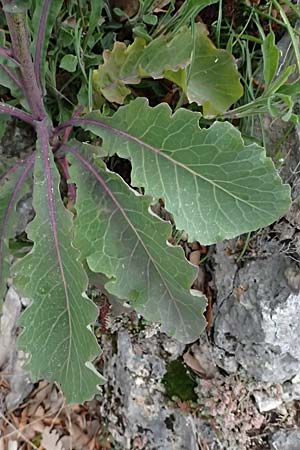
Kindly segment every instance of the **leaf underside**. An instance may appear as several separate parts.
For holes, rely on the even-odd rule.
[[[85,401],[98,392],[97,385],[103,383],[103,379],[89,362],[101,353],[96,340],[88,326],[96,320],[97,312],[95,305],[82,294],[87,288],[87,278],[82,266],[78,259],[79,254],[71,244],[73,222],[71,213],[64,208],[59,193],[59,175],[54,163],[48,144],[41,139],[38,143],[34,174],[35,181],[33,203],[36,214],[35,218],[27,228],[28,237],[35,243],[32,251],[13,266],[16,288],[25,296],[33,301],[22,315],[20,323],[24,328],[18,340],[18,347],[31,354],[26,366],[35,380],[42,378],[58,382],[61,386],[68,403]]]
[[[139,195],[128,186],[118,175],[106,170],[102,160],[91,160],[90,152],[84,150],[84,146],[80,146],[79,151],[72,147],[71,166],[70,174],[78,189],[76,204],[77,216],[75,222],[75,245],[81,249],[82,257],[87,259],[89,267],[95,272],[104,273],[110,280],[105,286],[108,292],[120,298],[127,298],[135,310],[143,315],[147,320],[161,323],[164,332],[185,343],[194,341],[205,328],[205,320],[203,314],[206,304],[205,297],[201,294],[193,296],[189,289],[198,272],[185,258],[182,248],[169,246],[166,239],[171,235],[171,225],[149,213],[150,201],[149,197]]]
[[[161,104],[154,108],[149,107],[146,99],[139,98],[127,105],[122,107],[111,117],[102,116],[96,112],[81,118],[73,119],[72,123],[91,131],[103,139],[102,148],[109,155],[116,153],[121,157],[130,159],[132,164],[132,186],[145,188],[145,193],[151,195],[156,199],[163,198],[167,209],[173,214],[178,228],[188,231],[190,240],[198,240],[204,244],[210,244],[248,232],[270,224],[287,211],[290,203],[290,189],[288,185],[283,185],[270,158],[266,158],[264,149],[254,144],[246,146],[243,141],[240,132],[229,123],[215,122],[209,129],[199,129],[200,114],[184,109],[179,109],[173,116],[168,105]]]

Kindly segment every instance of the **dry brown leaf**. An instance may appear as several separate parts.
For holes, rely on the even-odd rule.
[[[204,375],[205,377],[205,370],[201,365],[199,362],[191,353],[187,352],[183,355],[183,359],[186,365],[199,375],[203,377]]]
[[[196,251],[192,251],[189,256],[189,259],[192,264],[198,266],[200,261],[201,255],[201,254],[200,250],[194,250]]]
[[[45,428],[42,434],[42,438],[41,445],[43,446],[44,450],[64,450],[61,442],[60,441],[60,437],[57,431],[55,430],[50,431],[50,428]]]

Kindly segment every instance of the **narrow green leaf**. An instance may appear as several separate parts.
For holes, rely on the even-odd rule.
[[[268,35],[263,41],[262,47],[263,59],[263,70],[265,85],[265,91],[267,91],[269,86],[275,77],[278,66],[280,54],[279,50],[275,44],[275,36],[272,30]]]
[[[94,31],[101,19],[102,12],[103,6],[103,0],[92,0],[90,1],[91,5],[91,10],[88,25],[89,26],[87,34],[87,40],[92,35]]]
[[[205,327],[203,314],[206,304],[205,298],[202,294],[198,296],[192,295],[189,289],[198,272],[185,258],[182,248],[167,245],[167,239],[171,234],[171,225],[149,213],[150,198],[139,195],[134,191],[117,175],[106,170],[104,164],[101,160],[90,161],[82,146],[79,153],[76,149],[70,149],[76,158],[72,157],[71,179],[76,182],[78,193],[76,203],[77,217],[75,221],[75,242],[92,271],[104,273],[111,280],[104,286],[110,293],[120,298],[127,298],[136,310],[150,321],[160,322],[164,332],[183,342],[192,342],[198,337]]]
[[[46,55],[49,41],[52,31],[54,25],[64,0],[35,0],[33,7],[32,27],[33,35],[32,50],[34,54],[34,58],[35,72],[43,87],[45,78],[46,66]]]
[[[110,101],[122,104],[125,98],[131,91],[125,84],[137,84],[145,77],[151,77],[155,79],[163,78],[165,71],[169,70],[176,71],[180,68],[184,68],[189,64],[191,55],[192,47],[191,32],[185,28],[181,33],[176,35],[169,42],[165,36],[161,36],[147,44],[146,40],[140,37],[136,38],[133,43],[127,47],[123,42],[116,42],[112,51],[105,50],[103,54],[104,64],[94,71],[93,76],[94,86],[95,90],[100,92]]]
[[[195,47],[191,65],[189,69],[189,77],[186,90],[189,101],[203,106],[203,114],[206,116],[212,116],[223,113],[235,102],[243,95],[243,89],[239,80],[240,76],[236,68],[234,60],[231,54],[226,50],[216,49],[214,45],[207,35],[208,34],[203,24],[196,24],[195,31]]]
[[[25,328],[18,339],[18,347],[31,354],[26,366],[30,371],[34,380],[45,378],[60,384],[68,402],[82,402],[92,397],[97,392],[97,385],[102,383],[103,379],[89,362],[99,355],[99,346],[88,325],[95,321],[97,314],[96,306],[83,294],[87,287],[87,278],[82,266],[78,259],[79,254],[72,245],[71,240],[73,225],[71,213],[64,208],[59,191],[59,174],[54,164],[47,140],[41,137],[38,143],[34,175],[35,181],[33,199],[33,204],[36,214],[35,218],[27,228],[28,237],[35,243],[32,251],[13,266],[16,286],[21,293],[32,300],[32,304],[22,314],[20,324]]]
[[[116,153],[121,157],[130,159],[133,167],[131,179],[134,186],[145,188],[145,192],[157,199],[163,197],[167,208],[174,216],[178,228],[186,230],[191,240],[198,239],[204,244],[209,244],[260,228],[271,223],[287,211],[290,203],[290,186],[283,185],[270,158],[266,158],[264,149],[254,144],[245,146],[239,131],[229,123],[216,122],[208,129],[199,129],[199,114],[180,108],[173,116],[168,104],[161,104],[154,108],[149,107],[145,99],[139,98],[118,110],[112,117],[105,117],[96,112],[81,118],[72,119],[70,123],[79,125],[102,137],[104,150],[110,155]]]
[[[13,238],[16,232],[16,228],[18,224],[18,216],[16,210],[16,206],[19,201],[29,189],[26,180],[31,172],[34,160],[31,156],[26,162],[18,162],[12,167],[8,169],[4,169],[4,165],[1,161],[0,166],[1,171],[0,178],[0,310],[6,289],[6,281],[9,276],[10,268],[9,256],[10,254],[8,246],[9,244],[9,238]]]
[[[168,23],[166,28],[174,33],[178,32],[181,27],[190,23],[194,21],[196,15],[206,7],[218,2],[220,0],[185,0],[180,8]]]
[[[269,92],[274,93],[276,93],[286,82],[293,73],[295,70],[296,65],[292,65],[283,69],[282,73],[273,81],[269,88]]]

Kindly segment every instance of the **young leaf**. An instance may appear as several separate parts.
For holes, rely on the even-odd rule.
[[[33,166],[34,160],[33,156],[28,158],[25,162],[19,162],[9,169],[0,175],[0,228],[0,303],[2,303],[6,289],[6,282],[9,275],[9,270],[10,266],[9,261],[8,239],[14,237],[18,222],[17,217],[16,206],[18,202],[26,192],[26,184],[25,182],[30,173]]]
[[[245,146],[240,133],[229,123],[215,122],[209,129],[199,129],[199,114],[185,109],[179,109],[172,117],[171,110],[167,104],[161,104],[154,108],[148,106],[147,100],[140,98],[122,107],[111,117],[103,116],[96,112],[81,118],[75,118],[65,124],[79,125],[101,137],[103,141],[103,148],[109,156],[115,153],[124,158],[130,158],[132,165],[132,185],[139,187],[144,186],[146,194],[153,195],[156,199],[163,197],[167,208],[174,216],[177,227],[188,231],[190,240],[198,239],[204,244],[209,244],[260,228],[273,222],[288,209],[290,201],[290,186],[283,185],[270,158],[266,158],[264,149],[254,144]]]
[[[206,303],[204,295],[192,295],[189,290],[197,272],[195,268],[185,260],[182,248],[167,245],[167,239],[171,234],[171,225],[149,213],[150,198],[139,195],[128,186],[118,175],[105,170],[104,164],[100,159],[91,161],[81,148],[81,154],[72,147],[71,151],[76,157],[71,159],[71,179],[76,183],[78,190],[76,203],[77,217],[75,221],[75,243],[93,271],[103,273],[111,279],[104,287],[113,295],[130,300],[132,306],[148,320],[162,323],[162,331],[185,343],[194,341],[206,327],[203,313]]]
[[[92,397],[97,391],[97,385],[103,382],[103,378],[98,374],[90,362],[99,354],[99,348],[96,340],[88,326],[96,319],[97,311],[92,302],[83,295],[87,285],[87,278],[82,266],[78,259],[79,254],[72,245],[71,241],[73,224],[71,213],[64,208],[58,188],[59,176],[46,138],[38,129],[44,125],[37,124],[37,131],[39,137],[34,173],[35,183],[33,201],[36,216],[27,229],[28,237],[35,243],[32,251],[13,266],[16,286],[23,295],[31,299],[32,303],[22,315],[20,323],[24,329],[18,340],[19,347],[31,355],[26,367],[29,369],[34,379],[46,378],[61,385],[68,402],[82,402]]]
[[[62,5],[63,0],[35,0],[33,7],[32,27],[33,33],[33,41],[32,48],[35,53],[34,58],[35,74],[41,85],[44,85],[46,58],[46,54],[51,33],[53,27]]]
[[[272,30],[268,35],[263,41],[262,47],[263,59],[263,71],[265,83],[265,91],[267,91],[269,86],[275,77],[278,66],[280,54],[279,50],[275,44],[275,36]]]
[[[68,55],[64,55],[60,63],[60,68],[62,68],[67,71],[73,73],[71,72],[75,72],[77,67],[78,61],[76,56],[71,54],[66,54]]]
[[[195,102],[203,107],[203,114],[206,116],[212,116],[223,113],[236,101],[243,95],[243,89],[239,80],[240,76],[236,68],[232,55],[227,50],[216,49],[214,45],[207,35],[205,27],[201,24],[195,25],[195,46],[191,66],[189,70],[189,77],[186,90],[187,96],[190,102]]]
[[[190,61],[192,47],[191,32],[185,28],[180,34],[175,35],[169,43],[165,36],[161,36],[147,44],[146,40],[140,37],[136,38],[133,43],[128,47],[122,42],[116,42],[112,51],[105,50],[103,54],[104,62],[98,69],[93,72],[93,77],[94,87],[96,91],[100,91],[109,101],[123,104],[126,97],[130,92],[130,89],[126,87],[126,84],[137,84],[145,77],[151,77],[155,79],[163,78],[166,70],[176,71],[180,68],[186,67]]]

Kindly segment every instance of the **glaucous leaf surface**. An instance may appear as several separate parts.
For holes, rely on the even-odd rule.
[[[38,144],[34,173],[35,180],[33,202],[36,216],[27,229],[28,237],[35,243],[32,251],[13,266],[16,287],[25,296],[32,300],[32,304],[22,314],[20,324],[24,328],[18,340],[18,346],[31,355],[26,366],[35,380],[42,378],[58,382],[61,386],[68,403],[85,401],[98,392],[97,386],[104,381],[90,362],[101,353],[96,340],[88,326],[97,318],[97,310],[91,301],[83,294],[87,286],[87,278],[81,263],[78,259],[80,253],[71,245],[73,222],[71,213],[65,209],[58,190],[59,174],[54,164],[52,155],[48,147],[48,142],[41,139]]]
[[[80,153],[75,149],[71,148],[71,180],[76,183],[78,190],[76,204],[77,216],[75,222],[75,245],[81,249],[82,257],[86,258],[91,271],[104,273],[110,280],[104,285],[108,292],[120,298],[128,299],[135,310],[142,314],[147,320],[162,323],[162,331],[185,343],[194,341],[206,327],[203,315],[206,304],[205,297],[200,293],[193,295],[190,291],[191,285],[196,276],[197,271],[185,258],[182,248],[168,245],[167,239],[171,234],[171,225],[150,213],[150,197],[140,195],[125,183],[120,176],[105,169],[104,163],[100,159],[92,161],[86,152],[80,146]]]
[[[31,172],[34,160],[32,156],[26,161],[17,163],[9,169],[4,169],[4,165],[0,162],[0,168],[1,172],[0,177],[0,186],[1,190],[0,205],[0,303],[1,305],[6,291],[6,283],[10,270],[8,239],[14,237],[16,232],[16,228],[18,224],[18,215],[16,209],[17,204],[29,188],[26,184],[26,180]]]
[[[153,195],[155,199],[163,197],[167,209],[174,215],[177,228],[187,230],[190,240],[198,240],[204,244],[211,244],[268,225],[287,211],[290,203],[290,189],[288,185],[283,185],[270,158],[266,157],[264,149],[255,144],[245,145],[239,131],[229,123],[216,122],[208,129],[199,129],[199,114],[185,109],[179,109],[173,116],[168,104],[161,104],[153,108],[149,106],[147,100],[140,98],[122,107],[111,117],[104,116],[96,112],[81,118],[72,119],[70,123],[79,125],[99,136],[103,139],[103,149],[109,155],[116,153],[121,157],[130,159],[132,164],[132,186],[144,187],[146,194]]]

